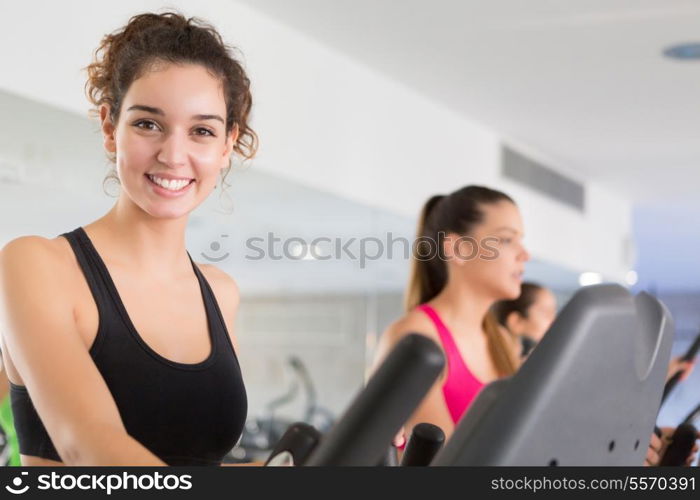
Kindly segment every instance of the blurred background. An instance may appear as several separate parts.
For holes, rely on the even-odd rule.
[[[526,276],[555,290],[561,306],[580,286],[608,280],[657,295],[668,305],[676,321],[675,353],[683,352],[700,328],[700,201],[695,194],[700,183],[700,59],[698,46],[668,51],[680,44],[700,42],[700,0],[475,1],[357,0],[265,0],[174,2],[124,0],[120,2],[4,2],[0,8],[0,142],[0,246],[23,234],[54,237],[100,217],[113,205],[119,187],[102,183],[108,167],[96,121],[88,119],[84,69],[103,35],[122,26],[132,14],[170,8],[209,20],[241,53],[253,85],[253,126],[262,140],[258,157],[248,164],[235,166],[223,197],[216,193],[190,217],[187,247],[195,260],[214,263],[236,278],[243,298],[236,327],[249,399],[250,435],[265,440],[261,428],[277,420],[312,420],[321,428],[341,412],[363,383],[379,333],[402,313],[402,297],[410,265],[402,241],[412,242],[418,213],[427,196],[471,184],[484,184],[510,193],[522,209],[531,261]],[[660,424],[675,425],[700,401],[700,369],[672,394],[660,417]],[[356,257],[336,250],[338,242]]]

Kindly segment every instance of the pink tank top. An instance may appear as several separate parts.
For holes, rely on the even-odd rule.
[[[485,385],[473,375],[466,365],[455,343],[452,335],[435,310],[427,304],[422,304],[417,307],[431,319],[436,328],[447,359],[447,373],[442,390],[447,407],[454,423],[459,421],[479,392]]]

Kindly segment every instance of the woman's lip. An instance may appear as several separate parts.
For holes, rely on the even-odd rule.
[[[193,178],[179,177],[163,174],[147,173],[144,175],[149,176],[151,176],[156,177],[167,180],[189,180],[187,181],[193,180]]]

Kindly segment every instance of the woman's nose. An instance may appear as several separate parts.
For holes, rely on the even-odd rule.
[[[158,161],[170,167],[175,167],[185,165],[187,156],[186,143],[186,139],[175,133],[170,133],[165,138],[161,146],[161,148],[157,156]]]
[[[529,261],[531,257],[529,252],[528,251],[525,246],[521,246],[521,251],[519,255],[521,261],[526,262],[524,261]]]

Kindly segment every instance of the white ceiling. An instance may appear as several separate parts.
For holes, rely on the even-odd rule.
[[[513,141],[526,144],[546,153],[579,177],[600,180],[637,201],[693,199],[700,181],[700,62],[678,62],[661,57],[662,50],[675,42],[700,41],[700,0],[492,0],[488,2],[473,0],[332,0],[239,0],[397,79],[457,111],[479,121]]]

